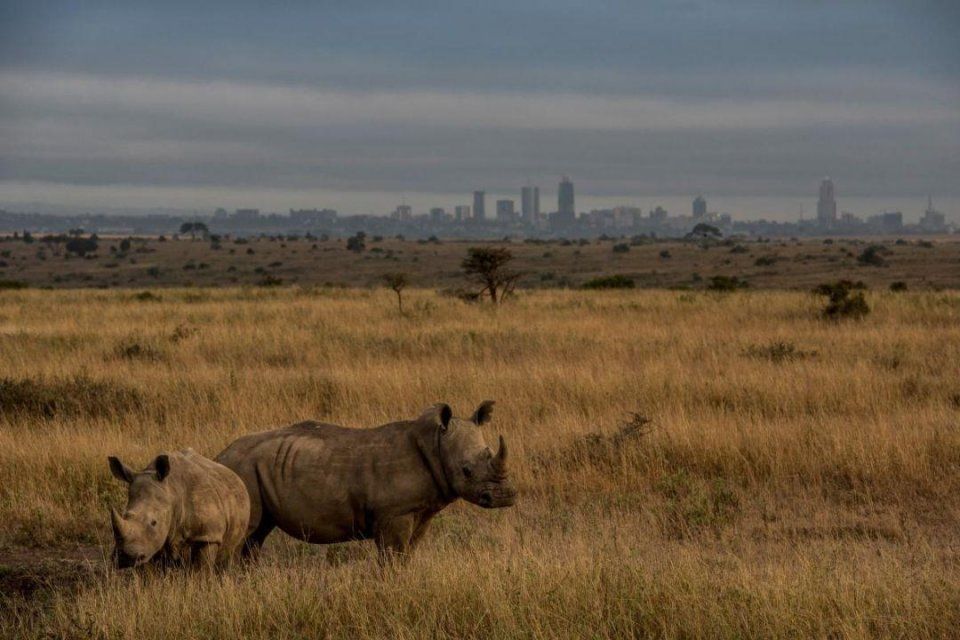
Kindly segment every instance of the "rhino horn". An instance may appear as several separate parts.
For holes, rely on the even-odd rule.
[[[120,513],[115,508],[111,508],[110,511],[112,524],[115,534],[121,538],[125,537],[124,535],[126,527],[126,523]]]
[[[498,452],[495,459],[496,465],[500,471],[505,470],[505,466],[507,458],[507,449],[504,438],[501,434],[499,437],[499,447]]]

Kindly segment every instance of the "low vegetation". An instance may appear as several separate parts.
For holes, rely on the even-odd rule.
[[[827,296],[827,303],[823,310],[823,316],[829,319],[836,320],[847,318],[859,319],[870,313],[870,308],[864,296],[865,285],[861,282],[852,282],[848,280],[841,280],[833,283],[820,284],[815,290],[816,293]]]
[[[586,282],[581,286],[585,289],[631,289],[635,287],[635,281],[628,276],[619,274],[609,276],[594,278]]]

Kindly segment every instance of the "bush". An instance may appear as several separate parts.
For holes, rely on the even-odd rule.
[[[822,313],[825,318],[836,320],[845,318],[858,319],[863,317],[871,311],[863,293],[864,286],[862,282],[854,283],[848,280],[842,280],[834,283],[821,284],[813,292],[828,296],[828,301]]]
[[[886,251],[881,245],[870,245],[864,249],[862,253],[857,258],[857,260],[860,264],[870,266],[885,266],[886,262],[882,254]]]
[[[614,245],[612,249],[614,253],[625,253],[630,251],[630,245],[626,243],[620,243]]]
[[[710,278],[710,282],[707,288],[712,291],[725,292],[729,292],[748,287],[749,283],[735,276],[730,276],[718,275]]]
[[[889,287],[890,291],[895,292],[902,292],[908,289],[907,283],[903,281],[896,281],[891,283]]]
[[[271,287],[278,286],[282,285],[283,281],[281,278],[267,274],[258,282],[258,286],[265,287]]]
[[[663,259],[668,259],[672,257],[670,251],[665,249],[659,252],[659,257]]]
[[[771,266],[775,265],[778,259],[776,256],[761,256],[756,259],[754,264],[759,267],[766,266]]]
[[[862,281],[855,282],[843,279],[832,283],[823,283],[814,288],[813,292],[820,295],[830,296],[841,295],[845,292],[856,290],[866,290],[868,286]]]
[[[635,287],[635,283],[633,279],[624,275],[612,275],[610,276],[600,277],[589,280],[581,286],[585,289],[631,289]]]
[[[98,247],[96,239],[92,238],[73,238],[65,244],[65,248],[68,253],[73,253],[81,257],[85,256],[96,251]]]
[[[346,248],[351,251],[359,253],[365,250],[365,234],[361,231],[356,234],[348,238]]]
[[[27,283],[20,281],[2,279],[4,280],[0,280],[0,290],[4,289],[9,290],[17,290],[24,289],[28,287]]]

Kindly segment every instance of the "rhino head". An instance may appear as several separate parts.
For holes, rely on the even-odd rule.
[[[116,478],[128,484],[128,501],[123,514],[111,507],[111,518],[115,541],[114,558],[117,568],[125,568],[138,566],[148,561],[162,549],[168,537],[172,519],[173,499],[167,479],[170,471],[170,462],[167,455],[159,455],[143,472],[135,473],[117,458],[112,456],[108,458],[111,471]]]
[[[477,409],[469,420],[454,418],[448,405],[440,405],[434,409],[440,425],[440,448],[443,465],[452,488],[457,495],[470,502],[486,508],[508,507],[515,503],[517,492],[509,479],[507,469],[507,448],[503,436],[499,436],[499,446],[496,454],[487,446],[479,427],[489,421],[492,413],[493,401],[485,401]]]

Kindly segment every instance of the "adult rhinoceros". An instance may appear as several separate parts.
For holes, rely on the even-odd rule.
[[[239,475],[251,495],[251,517],[245,547],[246,553],[256,552],[275,526],[303,541],[322,544],[372,538],[380,551],[406,552],[420,539],[432,517],[459,497],[488,509],[513,505],[517,493],[507,478],[507,449],[502,436],[495,456],[486,445],[478,427],[491,419],[493,401],[483,402],[469,420],[454,418],[448,404],[434,405],[415,420],[395,422],[371,429],[355,429],[314,422],[303,422],[279,429],[244,436],[231,444],[215,459]]]

